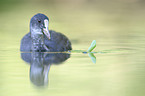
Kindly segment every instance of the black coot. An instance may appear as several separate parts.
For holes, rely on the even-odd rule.
[[[20,51],[25,52],[36,51],[43,52],[47,51],[48,52],[52,52],[65,51],[72,50],[71,43],[68,38],[64,35],[60,33],[50,30],[48,30],[49,18],[43,14],[37,13],[39,14],[34,15],[31,19],[30,24],[30,32],[23,37],[21,41]]]

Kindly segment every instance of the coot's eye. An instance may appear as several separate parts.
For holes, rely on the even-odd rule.
[[[38,20],[39,23],[41,23],[41,20]]]

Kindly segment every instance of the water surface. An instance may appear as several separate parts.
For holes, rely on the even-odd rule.
[[[44,95],[59,96],[144,96],[145,92],[145,58],[145,27],[145,21],[144,6],[141,5],[145,2],[138,2],[135,0],[129,2],[125,1],[116,1],[112,0],[112,1],[103,4],[104,0],[97,2],[92,0],[92,3],[85,2],[81,1],[69,2],[61,2],[57,1],[52,3],[48,2],[44,4],[39,2],[35,4],[31,1],[32,2],[27,1],[24,3],[17,4],[11,8],[3,9],[0,18],[1,22],[0,27],[0,62],[1,65],[0,70],[0,96],[40,96]],[[25,62],[21,57],[21,52],[19,51],[20,43],[21,38],[29,31],[29,21],[32,16],[38,12],[45,13],[50,19],[50,25],[49,29],[53,29],[66,35],[72,42],[73,50],[87,50],[93,40],[97,40],[97,46],[94,51],[99,53],[95,53],[94,56],[96,56],[96,64],[94,64],[88,54],[84,54],[81,52],[76,52],[68,53],[71,55],[67,59],[59,64],[54,64],[42,66],[42,62],[37,63],[41,66],[31,66],[31,64]],[[34,83],[35,79],[39,81],[35,75],[35,68],[40,71],[40,75],[38,71],[38,78],[44,80],[43,84]],[[41,61],[37,53],[36,55],[30,55],[37,59],[36,60]],[[35,63],[34,59],[30,59],[34,62],[30,63]],[[42,61],[43,61],[45,56],[41,55],[43,57]],[[45,68],[47,71],[43,72]]]

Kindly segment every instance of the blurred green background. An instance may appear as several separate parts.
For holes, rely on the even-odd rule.
[[[111,42],[120,42],[112,39],[117,38],[123,36],[124,42],[132,42],[128,40],[125,40],[126,38],[128,39],[128,34],[137,35],[134,33],[138,33],[138,31],[143,34],[145,22],[144,21],[144,4],[145,2],[142,0],[113,0],[109,1],[105,0],[1,0],[0,3],[0,14],[1,12],[0,19],[1,22],[0,27],[0,34],[4,39],[7,38],[12,38],[14,39],[8,41],[14,41],[15,39],[15,43],[19,40],[28,32],[29,32],[29,22],[31,17],[37,13],[42,13],[47,15],[50,19],[49,29],[52,29],[56,31],[61,32],[67,35],[72,41],[73,42],[78,43],[76,42],[86,43],[90,44],[90,43],[93,39],[97,39],[97,43],[102,43],[100,42],[106,43],[111,40]],[[79,46],[73,46],[74,49],[80,49],[81,46],[77,45]],[[84,46],[81,48],[87,48],[88,46],[84,47]],[[91,39],[88,39],[90,35]],[[14,37],[17,35],[17,38]],[[104,40],[104,38],[108,38]],[[16,47],[19,48],[19,46]]]
[[[58,96],[62,95],[63,96],[114,96],[144,96],[145,92],[145,58],[145,18],[145,1],[143,0],[0,0],[0,65],[1,63],[0,72],[0,96],[40,96],[45,95]],[[38,13],[42,13],[48,16],[50,20],[49,28],[64,34],[71,40],[73,49],[76,50],[87,50],[93,40],[96,40],[97,44],[97,48],[93,51],[98,51],[109,50],[108,53],[100,54],[102,53],[95,54],[96,58],[96,64],[93,64],[87,54],[75,53],[71,53],[71,58],[62,64],[57,66],[51,66],[51,69],[49,73],[49,84],[47,88],[39,88],[31,83],[29,79],[29,74],[30,66],[23,61],[21,59],[19,48],[21,39],[25,34],[29,32],[29,24],[31,17]]]

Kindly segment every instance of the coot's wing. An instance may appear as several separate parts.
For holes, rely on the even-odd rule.
[[[50,50],[51,51],[55,51],[53,52],[58,51],[56,52],[61,51],[65,51],[72,50],[71,43],[67,37],[61,33],[56,32],[52,30],[48,31],[50,32],[51,38],[49,41],[48,39],[45,35],[44,40],[45,44]]]
[[[20,51],[25,52],[30,52],[31,50],[31,39],[30,32],[24,36],[21,41],[20,50]]]

